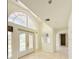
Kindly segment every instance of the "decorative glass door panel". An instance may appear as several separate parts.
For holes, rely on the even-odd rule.
[[[19,31],[19,51],[21,52],[26,50],[26,42],[27,44],[26,39],[26,32],[22,31]]]
[[[12,32],[8,31],[8,59],[12,58]]]

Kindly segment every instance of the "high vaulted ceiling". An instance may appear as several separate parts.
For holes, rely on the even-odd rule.
[[[57,29],[67,28],[68,27],[68,23],[69,17],[71,10],[71,5],[72,1],[70,0],[52,0],[52,3],[50,4],[47,2],[50,0],[21,0],[21,2],[22,2],[30,9],[38,16],[44,21],[46,21],[44,20],[48,18],[51,20],[46,23],[48,24],[54,28]]]

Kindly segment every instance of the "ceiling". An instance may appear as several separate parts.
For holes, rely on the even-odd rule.
[[[46,21],[44,20],[48,18],[51,20],[47,22],[47,24],[56,29],[68,28],[66,27],[68,27],[68,23],[69,17],[71,10],[71,5],[72,1],[70,0],[52,0],[52,3],[50,4],[47,2],[50,0],[21,0],[21,2],[22,2],[30,9],[38,16],[44,21]]]

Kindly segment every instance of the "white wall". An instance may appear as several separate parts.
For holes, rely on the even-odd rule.
[[[54,51],[53,46],[53,29],[49,27],[49,26],[44,23],[42,26],[42,32],[40,33],[42,33],[41,37],[42,45],[42,50],[46,52],[53,52]],[[49,36],[49,40],[47,44],[45,35],[47,32]]]
[[[68,45],[69,47],[68,46],[69,54],[69,59],[72,59],[72,14],[71,14],[69,19],[68,30]]]
[[[53,47],[55,53],[56,51],[56,31],[57,30],[53,29]]]

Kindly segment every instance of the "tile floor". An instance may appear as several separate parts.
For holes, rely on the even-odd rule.
[[[21,58],[18,59],[68,59],[68,58],[67,54],[61,53],[61,52],[49,53],[44,52],[40,51],[38,52],[36,52],[29,55],[25,56]]]

